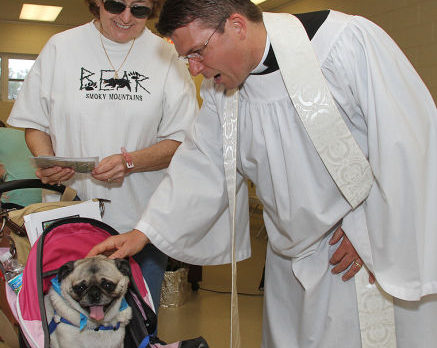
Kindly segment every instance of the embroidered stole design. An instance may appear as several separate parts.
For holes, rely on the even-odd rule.
[[[392,296],[386,293],[376,284],[369,284],[369,274],[366,267],[363,267],[355,276],[355,283],[357,295],[357,300],[360,328],[362,348],[397,348],[396,340],[394,316],[393,300]]]
[[[238,140],[238,100],[239,94],[237,89],[226,91],[226,99],[224,113],[223,131],[223,148],[224,166],[229,203],[231,231],[232,265],[232,279],[231,302],[231,327],[230,348],[239,348],[241,345],[238,308],[237,275],[236,259],[235,254],[235,224],[236,202],[236,152]]]
[[[368,195],[373,182],[373,175],[369,164],[338,111],[327,85],[310,42],[302,25],[297,18],[289,14],[278,14],[264,13],[264,23],[268,32],[282,33],[285,31],[294,35],[273,35],[269,37],[279,65],[284,82],[294,106],[308,134],[324,164],[337,186],[352,208],[356,208]],[[290,46],[290,36],[293,40]]]

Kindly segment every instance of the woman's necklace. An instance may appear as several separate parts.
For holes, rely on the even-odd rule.
[[[102,35],[103,37],[101,30],[100,32],[100,41],[103,49],[110,65],[113,68],[114,72],[114,79],[118,79],[119,78],[118,73],[124,64],[131,51],[135,41],[135,37],[132,41],[132,43],[124,59],[118,68],[116,70],[108,54],[103,42]]]

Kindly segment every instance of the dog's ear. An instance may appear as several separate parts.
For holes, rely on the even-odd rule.
[[[68,276],[74,269],[74,261],[69,261],[60,267],[58,271],[58,282],[60,282]]]
[[[115,260],[114,258],[115,264],[116,266],[123,275],[130,277],[131,273],[129,262],[128,260],[120,258],[116,258]]]

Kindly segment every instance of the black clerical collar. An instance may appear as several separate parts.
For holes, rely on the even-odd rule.
[[[318,30],[327,18],[330,12],[329,10],[320,11],[312,12],[308,13],[296,14],[295,15],[301,22],[305,29],[310,40],[312,39]],[[262,64],[253,70],[257,72],[252,72],[251,75],[262,75],[271,73],[279,69],[274,52],[271,45],[267,37],[266,46],[269,45],[268,53]]]
[[[251,73],[251,75],[262,75],[271,73],[279,69],[277,61],[272,47],[270,43],[268,53],[264,61],[263,62],[264,70],[256,72],[257,73]]]

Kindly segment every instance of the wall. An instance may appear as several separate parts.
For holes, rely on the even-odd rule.
[[[196,94],[199,105],[200,107],[202,104],[202,100],[200,96],[200,87],[203,80],[203,76],[199,74],[200,75],[194,76],[192,77],[196,87]]]
[[[42,48],[49,38],[56,33],[70,28],[71,27],[40,24],[26,23],[0,22],[0,52],[7,53],[34,54],[39,54]]]
[[[37,55],[50,37],[56,33],[69,29],[71,27],[40,24],[26,23],[0,22],[0,52],[4,53],[25,54],[33,54]],[[10,101],[0,101],[0,119],[4,122],[7,118],[14,103]]]
[[[294,0],[286,5],[276,8],[274,12],[280,12],[299,13],[325,9],[329,8],[351,14],[358,14],[371,20],[383,28],[398,44],[407,56],[428,87],[436,102],[437,98],[437,0],[431,0],[315,0]]]
[[[377,23],[393,37],[410,60],[430,90],[435,100],[437,99],[437,0],[303,0],[292,0],[287,4],[269,11],[299,13],[330,8],[352,14],[359,14]],[[38,54],[49,37],[58,32],[68,29],[70,27],[40,24],[26,23],[0,22],[0,52],[7,53]],[[12,102],[0,102],[0,120],[6,120],[12,106]],[[195,77],[196,86],[200,85],[201,77]]]

